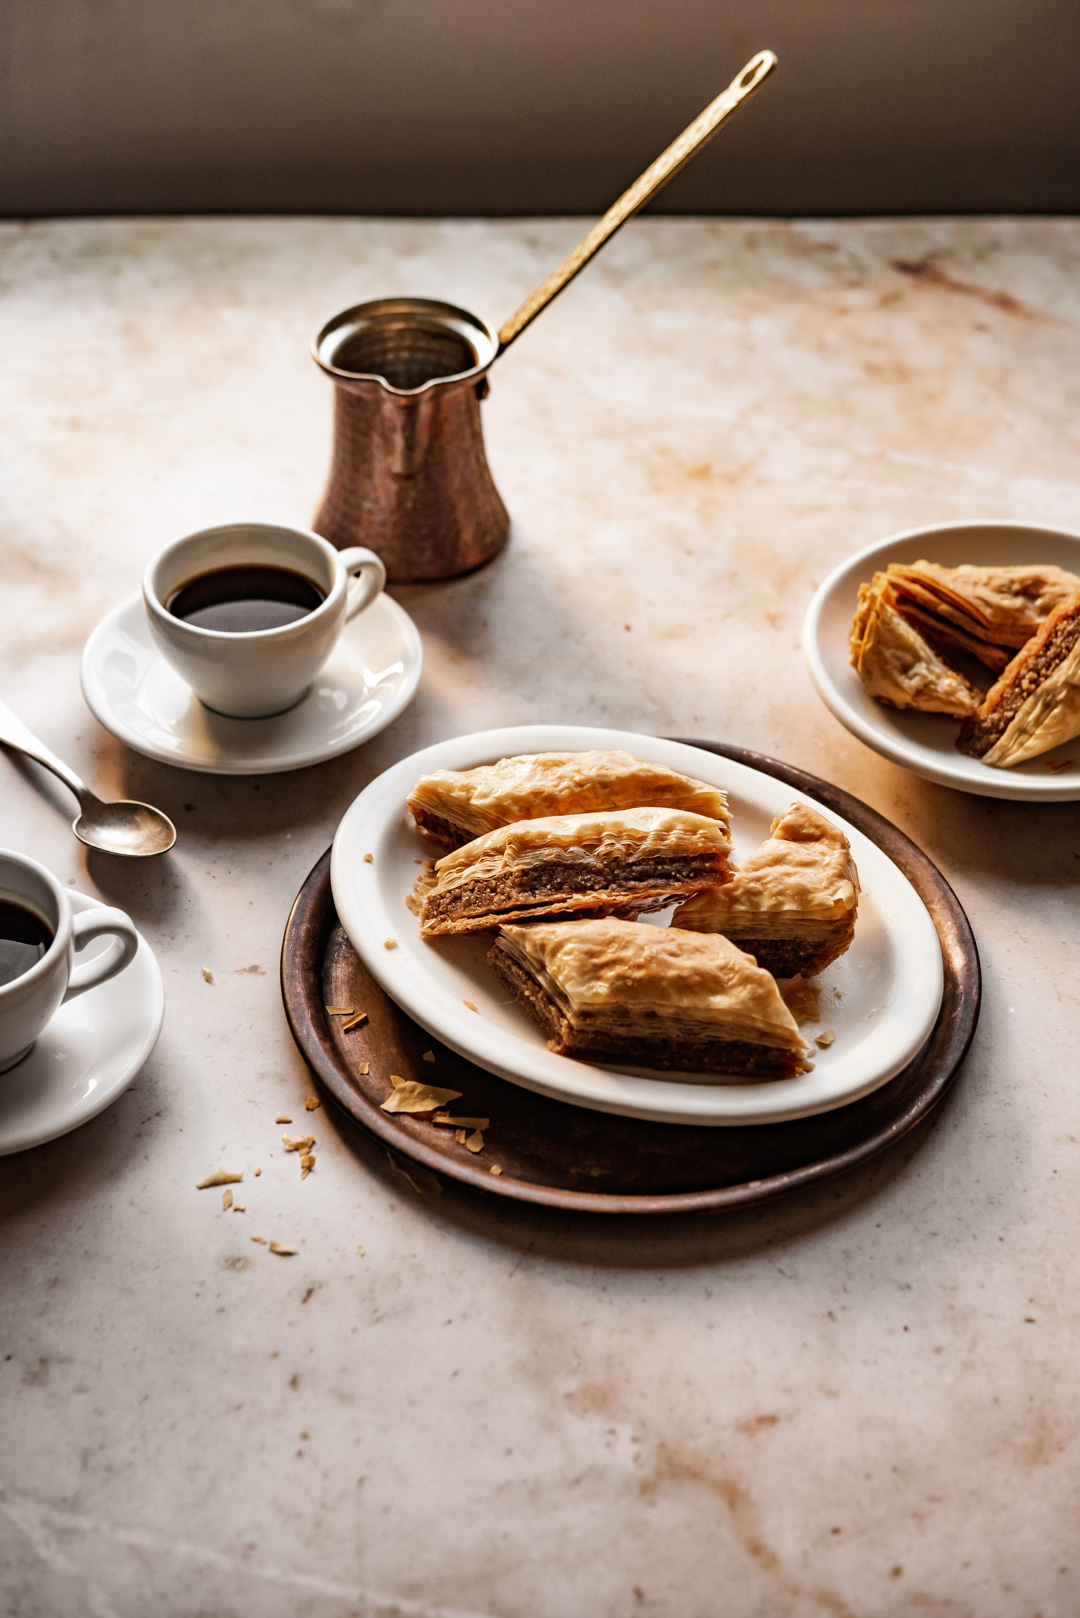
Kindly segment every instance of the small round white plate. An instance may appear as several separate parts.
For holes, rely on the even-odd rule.
[[[756,849],[797,794],[777,779],[697,748],[633,733],[580,727],[532,726],[484,732],[447,741],[413,755],[378,777],[355,800],[341,822],[333,847],[331,879],[338,915],[360,957],[388,994],[428,1031],[473,1062],[533,1091],[596,1110],[657,1121],[714,1125],[742,1125],[791,1119],[830,1110],[867,1094],[898,1073],[921,1048],[937,1018],[944,985],[937,931],[923,903],[902,873],[874,843],[819,804],[815,806],[849,836],[863,887],[855,938],[850,950],[822,976],[821,1023],[803,1026],[808,1038],[830,1029],[837,1035],[831,1048],[815,1054],[815,1070],[791,1080],[754,1083],[707,1075],[649,1073],[594,1065],[553,1054],[523,1009],[509,999],[487,965],[488,934],[421,942],[418,922],[405,905],[423,859],[431,854],[405,809],[405,798],[420,774],[441,768],[464,769],[507,756],[544,751],[622,749],[725,789],[729,795],[736,860]]]
[[[164,990],[158,962],[142,935],[132,962],[116,977],[61,1006],[29,1054],[18,1066],[0,1075],[0,1156],[42,1145],[82,1125],[114,1103],[149,1059],[159,1037],[164,1015]],[[96,899],[68,889],[75,914],[103,907]],[[88,946],[78,959],[90,959],[110,947],[105,938]]]
[[[308,696],[289,712],[263,719],[235,720],[209,711],[159,653],[151,640],[141,596],[134,596],[111,611],[93,631],[84,650],[81,673],[84,696],[95,717],[118,739],[145,755],[171,765],[212,774],[239,775],[279,773],[318,763],[349,751],[390,724],[413,699],[424,660],[419,632],[406,611],[384,592],[346,628]]]
[[[1014,800],[1047,802],[1080,800],[1080,737],[1013,769],[994,768],[958,752],[954,746],[960,725],[947,717],[891,708],[869,696],[848,661],[848,641],[860,584],[891,562],[909,563],[925,558],[947,566],[1054,564],[1080,575],[1080,534],[1051,527],[1002,521],[948,523],[903,532],[863,550],[838,567],[817,590],[804,621],[803,645],[811,677],[819,695],[836,718],[861,741],[892,761],[933,782],[975,794]]]

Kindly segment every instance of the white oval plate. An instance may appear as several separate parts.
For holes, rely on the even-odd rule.
[[[164,993],[160,968],[150,947],[140,933],[136,956],[119,975],[60,1007],[26,1059],[0,1077],[0,1156],[39,1146],[77,1128],[110,1106],[126,1089],[150,1057],[160,1033],[164,1015]],[[69,897],[76,915],[101,907],[101,901],[68,889]],[[110,946],[105,938],[88,946],[79,959],[91,959]]]
[[[338,916],[363,961],[389,995],[425,1029],[474,1063],[528,1089],[588,1108],[656,1121],[716,1125],[744,1125],[796,1118],[834,1109],[867,1094],[898,1073],[919,1050],[935,1023],[944,987],[940,945],[931,917],[907,879],[874,843],[819,804],[815,807],[846,830],[864,886],[853,946],[823,977],[820,1023],[803,1027],[808,1036],[835,1029],[835,1044],[815,1056],[815,1070],[792,1080],[750,1083],[684,1073],[668,1077],[594,1065],[553,1054],[522,1008],[508,998],[486,963],[489,935],[420,941],[419,924],[404,902],[431,847],[419,837],[404,801],[419,775],[441,768],[462,769],[530,752],[615,748],[655,761],[725,789],[730,797],[736,860],[756,849],[795,795],[790,787],[767,775],[694,747],[632,733],[581,727],[529,726],[458,737],[416,753],[378,777],[355,800],[338,826],[330,875]]]
[[[109,613],[93,631],[84,650],[81,673],[84,696],[95,717],[120,741],[160,762],[205,773],[239,775],[280,773],[324,761],[354,748],[390,724],[413,698],[420,678],[423,656],[419,631],[405,610],[385,592],[347,626],[307,697],[289,712],[262,719],[233,719],[210,712],[160,654],[151,639],[141,596],[133,596]]]
[[[891,562],[912,562],[925,558],[951,567],[963,564],[1006,565],[1053,563],[1080,575],[1080,534],[1051,527],[1002,521],[948,523],[903,532],[863,550],[838,567],[817,590],[804,621],[803,645],[812,680],[825,705],[848,730],[875,751],[928,780],[975,794],[1015,800],[1048,802],[1080,800],[1080,737],[1013,769],[994,768],[958,752],[954,746],[960,725],[946,717],[892,709],[869,696],[848,661],[848,640],[860,584]],[[1053,769],[1073,762],[1073,768]]]

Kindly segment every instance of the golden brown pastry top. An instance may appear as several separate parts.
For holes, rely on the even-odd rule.
[[[770,837],[736,869],[725,886],[706,891],[681,906],[674,919],[679,927],[721,931],[726,923],[738,923],[752,929],[758,918],[769,916],[795,920],[833,922],[851,917],[857,908],[859,883],[847,836],[837,827],[809,805],[796,802],[771,824]]]
[[[869,694],[896,707],[951,714],[959,718],[975,712],[981,703],[980,693],[939,657],[922,635],[902,618],[888,600],[889,585],[885,574],[876,573],[871,584],[860,584],[858,604],[850,636],[850,661]]]
[[[463,884],[545,862],[604,864],[616,861],[621,865],[659,858],[684,858],[705,855],[720,856],[724,866],[731,844],[726,824],[694,813],[665,808],[638,808],[626,810],[558,816],[517,822],[480,836],[436,862],[437,883],[429,898]]]
[[[728,824],[726,793],[660,765],[637,759],[622,751],[589,750],[575,753],[545,753],[513,757],[462,772],[442,770],[421,778],[407,800],[408,810],[446,818],[478,835],[511,823],[554,815],[640,807],[678,808]]]
[[[509,952],[536,979],[575,1025],[610,1023],[619,1030],[646,1029],[660,1017],[670,1028],[700,1037],[728,1037],[795,1050],[804,1047],[797,1024],[782,999],[774,978],[725,937],[612,919],[502,926],[498,937]]]
[[[986,639],[1019,648],[1033,635],[1043,620],[1064,599],[1080,589],[1080,578],[1055,565],[1005,566],[996,567],[965,564],[952,568],[922,559],[912,564],[890,564],[887,571],[890,580],[928,609]]]

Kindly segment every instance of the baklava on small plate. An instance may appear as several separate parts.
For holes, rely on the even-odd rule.
[[[941,613],[947,616],[953,648],[976,652],[987,667],[986,686],[1040,619],[1008,625],[996,637],[1001,647],[979,643],[995,635],[993,592],[966,600],[951,591],[948,570],[959,568],[1036,570],[1080,576],[1080,533],[1043,525],[989,521],[949,523],[902,532],[859,552],[840,565],[817,590],[804,622],[803,644],[811,678],[825,705],[849,731],[877,752],[930,781],[975,794],[1024,801],[1048,802],[1080,800],[1080,736],[1031,757],[1018,750],[1019,763],[1003,768],[957,748],[961,720],[974,710],[981,693],[970,689],[927,650],[913,625],[936,614],[934,627],[940,641]],[[871,638],[878,652],[877,665],[859,675],[849,658],[864,658]],[[905,618],[900,618],[888,597],[899,590]],[[1049,611],[1056,599],[1052,593],[1031,605]],[[908,691],[894,690],[897,677],[907,678]],[[912,705],[902,708],[891,703],[906,700]]]
[[[818,820],[829,822],[845,835],[858,876],[858,913],[852,942],[819,976],[818,1019],[794,1025],[768,974],[743,950],[709,929],[670,937],[663,950],[647,949],[646,929],[669,925],[667,912],[633,922],[622,903],[598,916],[538,921],[535,941],[518,921],[508,927],[494,914],[488,930],[421,937],[423,902],[437,884],[431,849],[405,805],[420,778],[538,754],[621,753],[715,791],[715,830],[701,841],[701,850],[719,859],[730,836],[734,866],[759,854],[778,821],[792,831],[792,789],[776,778],[689,745],[631,733],[575,726],[530,726],[479,733],[438,743],[392,767],[363,790],[344,816],[334,842],[331,875],[336,910],[353,945],[381,986],[422,1028],[478,1065],[528,1089],[587,1108],[665,1123],[728,1125],[767,1123],[825,1112],[867,1094],[901,1071],[927,1040],[939,1012],[943,982],[940,945],[932,920],[909,881],[876,844],[818,803],[809,802],[820,859],[829,854]],[[632,1051],[637,1018],[648,1031],[657,1006],[670,1023],[669,1038],[642,1038],[637,1047],[652,1065],[605,1059]],[[620,1005],[597,1018],[591,978],[612,972],[620,984]],[[708,816],[658,806],[657,825],[670,815],[701,839]],[[732,1040],[732,1070],[716,1071],[716,1039]],[[505,961],[497,955],[500,977],[488,961],[502,928]],[[685,994],[679,985],[679,947],[686,961]],[[565,805],[546,802],[547,815]],[[763,925],[754,917],[755,945]],[[507,850],[496,836],[500,863]],[[782,1055],[761,1056],[759,1045]],[[519,838],[527,853],[534,838]]]

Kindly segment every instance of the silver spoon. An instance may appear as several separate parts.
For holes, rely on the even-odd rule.
[[[113,854],[138,857],[162,854],[173,847],[177,835],[175,826],[163,812],[147,804],[131,801],[104,803],[66,765],[47,749],[9,708],[0,701],[0,743],[23,753],[52,772],[68,786],[79,802],[81,812],[73,823],[73,832],[87,846]]]

